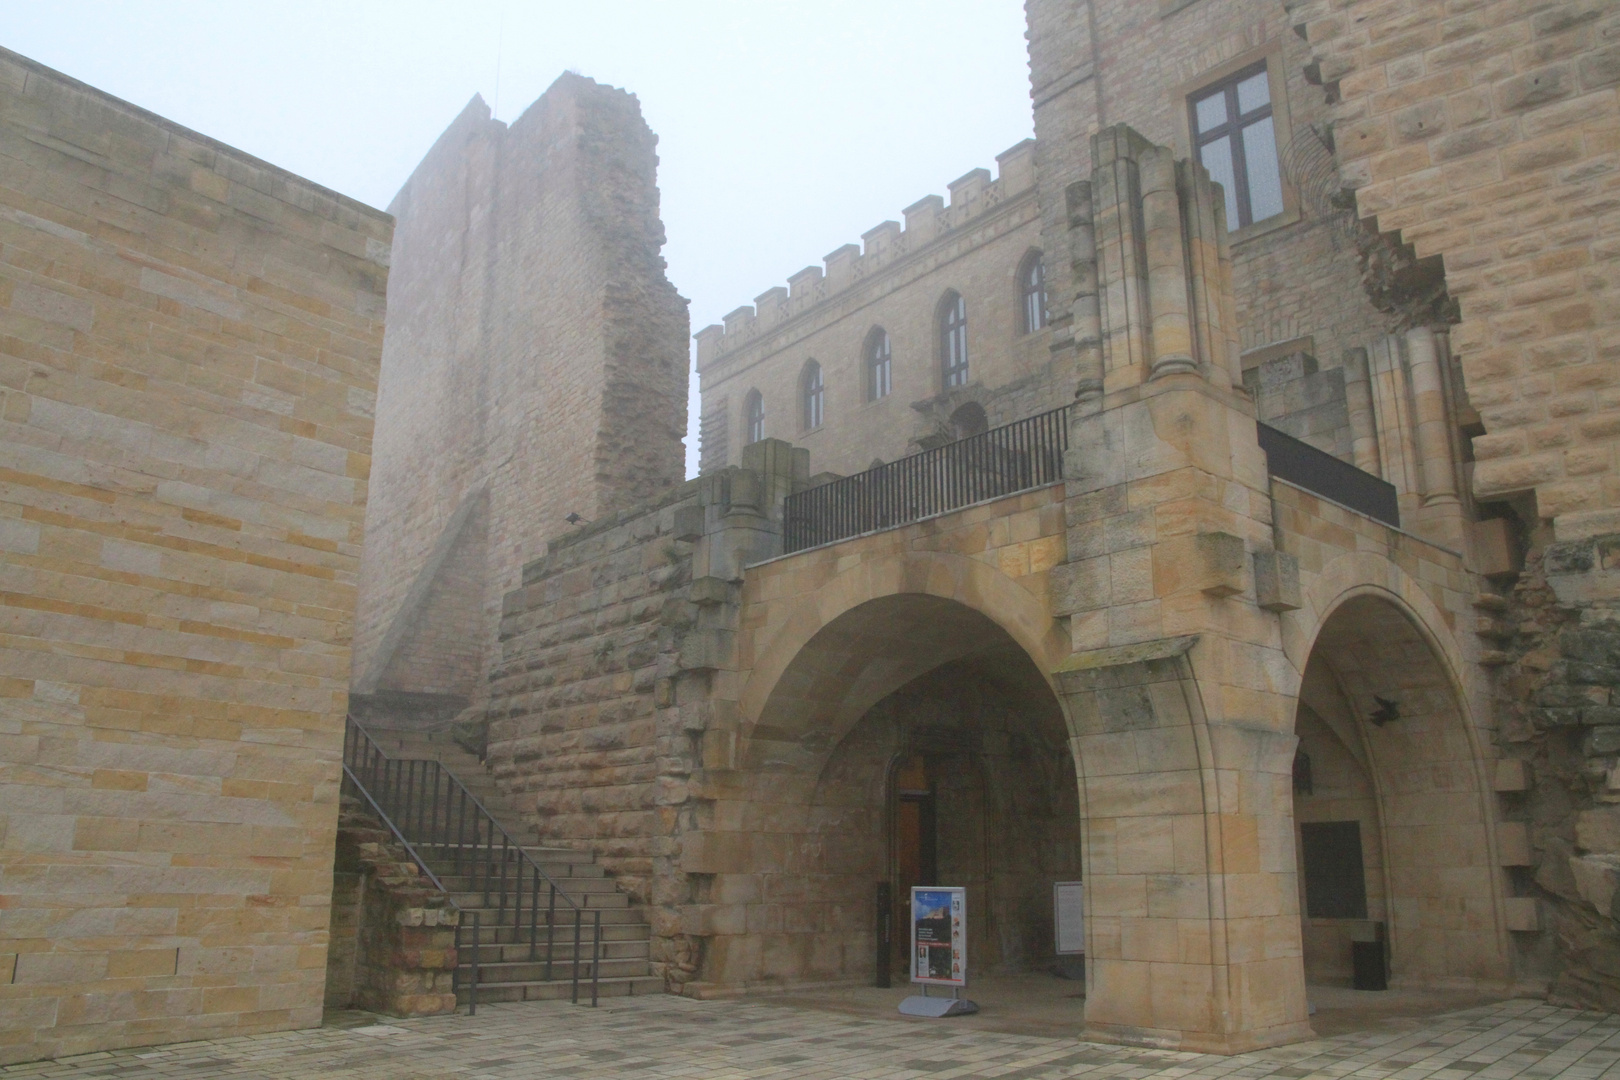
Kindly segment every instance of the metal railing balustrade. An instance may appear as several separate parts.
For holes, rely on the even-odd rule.
[[[450,901],[462,915],[455,934],[458,959],[454,979],[459,979],[462,955],[467,957],[470,1013],[476,1013],[485,914],[495,915],[490,928],[498,959],[505,944],[527,945],[529,962],[538,962],[544,944],[544,982],[552,981],[558,933],[573,939],[570,959],[555,963],[568,965],[572,1003],[579,1004],[582,982],[589,978],[590,1005],[598,1005],[602,943],[601,910],[589,911],[572,899],[496,820],[464,783],[435,759],[391,759],[351,716],[346,723],[344,754],[345,782],[356,788],[441,892],[452,895],[421,852],[434,855],[445,875],[464,879],[470,893],[481,895],[483,908],[464,908]]]
[[[1063,458],[1068,446],[1069,407],[1065,406],[977,434],[788,496],[784,506],[784,553],[792,553],[870,532],[894,528],[958,508],[1057,482],[1063,478]]]

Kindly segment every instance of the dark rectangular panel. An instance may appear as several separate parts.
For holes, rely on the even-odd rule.
[[[1396,490],[1393,485],[1305,442],[1261,422],[1257,426],[1260,445],[1266,455],[1270,474],[1397,528],[1400,524]]]
[[[1306,914],[1313,918],[1367,919],[1367,907],[1360,825],[1358,821],[1304,823],[1300,825],[1306,890]]]

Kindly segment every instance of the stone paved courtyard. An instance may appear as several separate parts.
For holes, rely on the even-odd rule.
[[[1514,1000],[1431,1017],[1416,1025],[1380,1024],[1375,1030],[1234,1057],[1142,1050],[954,1027],[948,1022],[862,1019],[821,1011],[756,1003],[704,1002],[662,996],[619,1000],[595,1010],[549,1002],[484,1006],[475,1019],[463,1016],[383,1022],[367,1017],[358,1025],[181,1044],[0,1068],[0,1077],[155,1079],[160,1077],[367,1080],[433,1080],[444,1077],[535,1078],[693,1077],[708,1080],[909,1080],[913,1078],[1175,1078],[1179,1080],[1374,1077],[1392,1080],[1503,1080],[1510,1077],[1620,1078],[1620,1017]]]

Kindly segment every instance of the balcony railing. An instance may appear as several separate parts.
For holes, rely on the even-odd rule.
[[[978,434],[788,496],[784,508],[784,552],[791,553],[874,531],[890,529],[968,505],[1057,482],[1063,478],[1063,457],[1068,444],[1068,407],[1063,407]]]
[[[1270,474],[1396,528],[1401,527],[1395,486],[1334,456],[1261,422],[1258,426],[1259,442],[1267,457]]]
[[[1061,481],[1068,442],[1068,407],[1063,407],[790,495],[784,507],[784,552],[791,553],[867,533],[891,529],[961,507]],[[1266,454],[1270,474],[1399,529],[1400,523],[1396,491],[1391,484],[1264,423],[1257,425],[1260,446]]]

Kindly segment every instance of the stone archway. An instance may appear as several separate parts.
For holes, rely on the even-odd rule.
[[[970,889],[970,949],[985,970],[1019,970],[1052,962],[1050,885],[1079,876],[1078,796],[1061,707],[1040,665],[1003,625],[962,600],[925,592],[896,592],[852,603],[800,639],[762,696],[741,760],[713,813],[728,835],[708,829],[702,843],[725,854],[704,863],[701,887],[709,899],[746,899],[743,912],[728,912],[709,927],[702,980],[732,986],[871,981],[878,961],[878,884],[897,886],[894,830],[897,759],[913,757],[933,765],[941,821],[937,827],[939,863]],[[1019,830],[1020,840],[989,850],[992,837]]]
[[[1342,599],[1321,624],[1304,667],[1295,724],[1304,758],[1296,775],[1294,800],[1305,968],[1310,981],[1347,983],[1352,973],[1352,937],[1382,936],[1391,985],[1475,986],[1501,983],[1510,977],[1498,911],[1499,871],[1493,864],[1488,807],[1479,752],[1455,678],[1411,611],[1386,592],[1362,591]]]

